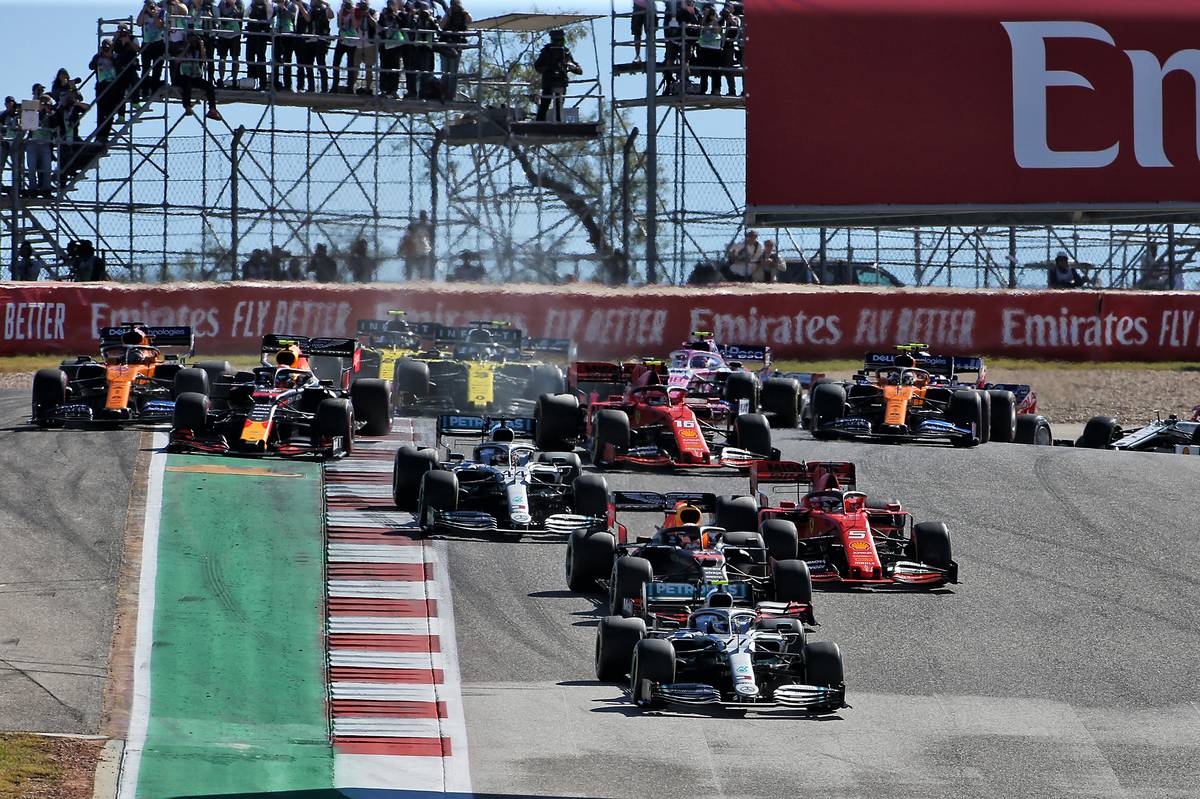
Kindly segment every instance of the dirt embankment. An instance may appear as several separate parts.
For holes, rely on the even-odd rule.
[[[1193,408],[1200,404],[1200,371],[1143,369],[1071,368],[1047,369],[1009,369],[989,368],[989,378],[996,382],[1029,384],[1038,392],[1039,412],[1053,422],[1066,423],[1084,422],[1096,415],[1113,416],[1127,426],[1144,423],[1160,412],[1165,416],[1173,412],[1183,418],[1191,418]]]

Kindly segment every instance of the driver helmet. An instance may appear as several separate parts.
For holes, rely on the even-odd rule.
[[[476,328],[469,331],[466,338],[467,344],[481,344],[486,345],[492,343],[493,335],[491,331],[485,328]]]
[[[280,369],[276,371],[274,382],[277,389],[288,389],[297,388],[300,384],[302,377],[301,373],[291,370]]]
[[[509,454],[506,448],[489,445],[478,447],[475,454],[476,461],[482,464],[492,466],[507,466],[509,463]]]
[[[154,362],[155,358],[153,350],[145,347],[136,347],[131,352],[131,361],[140,364],[150,364]]]
[[[888,374],[886,378],[886,382],[890,385],[900,385],[901,377],[901,373],[898,371]]]
[[[704,633],[722,635],[727,635],[729,632],[728,620],[725,614],[709,611],[698,613],[693,615],[692,620],[694,628],[698,631]]]
[[[903,371],[900,376],[901,384],[907,386],[915,385],[916,380],[916,376],[914,372],[908,371]]]

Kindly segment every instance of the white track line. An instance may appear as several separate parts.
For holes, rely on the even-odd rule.
[[[360,544],[333,542],[328,545],[327,551],[329,563],[351,563],[366,564],[371,563],[412,564],[429,563],[433,562],[433,555],[426,547],[418,545],[372,544]]]
[[[402,738],[425,738],[436,739],[441,737],[441,724],[438,718],[347,717],[333,720],[334,736],[360,736]]]
[[[430,684],[359,683],[334,680],[331,684],[331,695],[334,700],[391,701],[407,701],[434,702],[436,698],[435,687]]]
[[[169,440],[166,432],[157,432],[152,436],[155,452],[151,455],[147,487],[139,584],[134,665],[134,683],[129,728],[122,758],[118,794],[118,799],[135,799],[142,752],[146,741],[150,711],[151,687],[151,656],[153,637],[158,550],[162,503],[163,478],[167,454],[164,450]]]
[[[329,597],[344,598],[406,599],[438,599],[436,583],[424,581],[414,581],[379,579],[375,580],[335,580],[328,580],[328,593]]]
[[[328,634],[395,634],[437,637],[440,632],[437,618],[406,618],[381,616],[377,617],[369,616],[358,617],[350,616],[333,616],[328,621]]]
[[[442,659],[443,682],[435,687],[439,701],[445,702],[447,717],[442,720],[442,735],[451,739],[451,756],[443,758],[444,782],[442,790],[448,793],[470,794],[472,790],[468,753],[468,742],[462,696],[462,689],[455,631],[453,602],[448,567],[448,543],[444,541],[432,543],[438,565],[434,572],[434,581],[437,585],[440,598],[437,608],[441,634],[439,639]]]
[[[440,653],[418,652],[398,652],[348,649],[344,650],[332,649],[329,652],[329,663],[331,667],[355,667],[381,669],[442,669],[444,659]]]

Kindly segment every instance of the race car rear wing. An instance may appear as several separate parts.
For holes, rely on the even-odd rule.
[[[158,348],[185,348],[190,355],[194,352],[195,340],[193,329],[189,326],[148,326],[138,322],[122,322],[120,326],[100,328],[98,332],[100,347],[124,344],[123,336],[133,330],[139,328],[144,331],[150,340],[150,346]]]
[[[331,338],[327,337],[315,338],[283,334],[268,334],[263,337],[260,352],[264,354],[278,351],[293,346],[297,347],[304,356],[342,358],[353,358],[358,348],[358,342],[353,338]]]
[[[772,352],[769,346],[749,344],[717,344],[717,349],[720,355],[727,361],[735,361],[743,363],[750,362],[761,363],[763,368],[769,367],[772,361]]]
[[[514,438],[532,438],[537,424],[533,418],[521,417],[440,415],[437,422],[437,434],[439,438],[443,436],[488,436],[497,428],[506,428],[513,431]]]
[[[522,331],[498,322],[473,322],[466,326],[449,326],[437,325],[433,337],[436,343],[449,344],[467,344],[470,333],[476,330],[487,330],[491,335],[491,342],[503,346],[520,349],[524,335]]]
[[[930,355],[915,353],[910,353],[917,367],[936,375],[951,376],[956,374],[979,373],[984,370],[983,360],[979,357],[965,357],[945,355]],[[863,372],[876,371],[894,366],[896,358],[903,353],[893,352],[889,353],[867,353],[864,359]]]
[[[708,492],[674,492],[660,493],[645,491],[613,491],[612,496],[612,503],[615,510],[629,512],[664,512],[674,510],[679,503],[693,506],[706,513],[716,512],[716,495]]]
[[[570,360],[575,357],[576,347],[573,339],[526,337],[523,342],[523,349],[527,352],[539,354],[559,355]]]
[[[810,490],[822,475],[830,475],[836,479],[839,488],[846,490],[856,490],[856,471],[854,463],[813,461],[804,463],[780,460],[760,460],[755,462],[750,471],[750,482],[752,492],[757,495],[761,486],[768,484],[787,486],[781,493],[789,493],[794,489],[799,489],[797,492]]]
[[[388,320],[376,319],[359,319],[356,323],[356,335],[372,335],[387,332],[389,323]]]

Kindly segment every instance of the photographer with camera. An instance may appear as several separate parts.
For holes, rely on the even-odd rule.
[[[266,0],[251,0],[245,22],[247,72],[248,76],[255,81],[255,89],[261,91],[267,88],[267,72],[266,65],[270,26],[270,11]]]
[[[401,55],[406,36],[404,15],[400,12],[400,0],[386,0],[386,7],[379,16],[378,29],[380,44],[380,77],[379,82],[381,95],[393,99],[397,98],[401,66]]]
[[[560,29],[550,30],[550,43],[543,48],[534,63],[534,68],[541,76],[541,97],[536,117],[537,121],[547,121],[547,117],[552,101],[555,109],[554,121],[562,122],[562,109],[571,74],[580,75],[583,70],[575,61],[566,45],[565,32]]]
[[[291,91],[291,63],[295,46],[295,29],[298,10],[296,0],[272,0],[272,29],[274,33],[273,62],[273,82],[276,91]]]
[[[146,0],[135,22],[142,30],[141,62],[142,68],[142,97],[147,98],[162,86],[162,60],[166,55],[165,38],[166,17],[163,8],[153,0]]]
[[[374,95],[374,75],[377,58],[378,19],[374,10],[370,8],[369,0],[359,0],[355,12],[358,25],[359,39],[352,58],[351,80],[356,82],[359,68],[363,68],[363,87],[357,90],[357,95]]]
[[[433,45],[437,32],[437,22],[433,17],[427,4],[422,0],[416,0],[409,18],[409,35],[410,45],[407,50],[408,56],[405,60],[406,82],[406,99],[428,99],[434,91],[431,84],[434,68],[434,58]]]
[[[453,100],[457,95],[458,69],[462,56],[461,52],[468,42],[464,33],[473,21],[471,15],[463,8],[461,0],[451,0],[449,11],[440,19],[439,26],[442,31],[442,43],[439,48],[442,76],[444,82],[445,100]]]
[[[89,68],[96,72],[96,92],[97,124],[96,138],[99,143],[107,142],[110,137],[114,113],[119,103],[117,80],[117,70],[114,58],[112,43],[109,39],[103,39],[100,49],[89,62]]]
[[[218,85],[226,85],[236,89],[240,66],[242,28],[245,15],[245,8],[242,0],[221,0],[216,9],[216,24],[215,53],[218,64]],[[231,63],[231,76],[228,84],[226,84],[226,59]]]
[[[334,79],[333,92],[338,93],[341,74],[340,66],[345,57],[345,91],[350,94],[354,92],[355,76],[354,63],[355,53],[360,41],[359,22],[353,0],[342,0],[341,6],[336,15],[338,38],[334,53],[333,62]]]
[[[197,88],[205,93],[208,105],[207,118],[216,121],[221,121],[223,118],[216,108],[217,103],[213,83],[204,78],[204,68],[206,56],[202,38],[197,32],[188,34],[184,49],[180,56],[178,84],[181,90],[185,113],[193,115],[192,91]]]
[[[170,79],[173,84],[178,84],[179,78],[179,60],[186,46],[188,31],[191,24],[191,12],[187,5],[180,0],[169,0],[166,17],[168,29],[167,38],[167,51]]]

